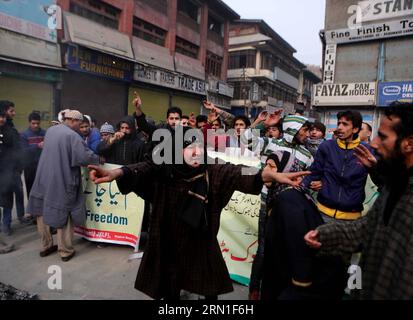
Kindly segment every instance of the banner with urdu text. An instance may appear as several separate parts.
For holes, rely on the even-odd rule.
[[[122,195],[118,189],[116,181],[96,185],[88,179],[87,168],[82,171],[83,188],[86,199],[86,220],[84,225],[75,228],[75,233],[89,240],[93,241],[111,243],[131,246],[136,247],[139,239],[144,210],[144,201],[133,193],[126,195]],[[105,164],[104,169],[113,169],[121,167],[117,165]]]
[[[258,247],[258,219],[261,202],[260,195],[254,195],[246,194],[236,191],[227,205],[222,211],[220,229],[218,235],[218,240],[221,247],[221,250],[232,280],[245,285],[249,285],[252,263]],[[219,158],[227,162],[235,164],[241,164],[253,167],[259,168],[260,162],[257,158],[247,157],[239,157],[218,153],[211,152],[210,156]]]

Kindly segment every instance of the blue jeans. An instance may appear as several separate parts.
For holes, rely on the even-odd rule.
[[[3,231],[7,231],[8,230],[11,228],[12,210],[11,208],[4,208],[3,206],[2,211],[2,227]]]

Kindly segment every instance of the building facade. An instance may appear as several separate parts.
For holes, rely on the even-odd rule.
[[[57,32],[48,28],[49,18],[47,8],[53,4],[53,0],[34,0],[29,2],[12,2],[0,1],[0,100],[8,100],[14,102],[16,107],[16,115],[14,122],[18,130],[24,130],[28,125],[28,115],[33,111],[38,111],[41,115],[41,126],[47,127],[53,117],[55,108],[59,103],[59,89],[61,85],[63,72],[60,47],[57,41]]]
[[[286,113],[292,113],[297,101],[300,75],[301,71],[305,66],[294,57],[295,49],[290,45],[262,20],[252,20],[243,19],[234,21],[230,28],[228,82],[234,86],[234,97],[231,104],[233,113],[238,114],[247,114],[253,117],[260,109],[284,108]]]
[[[375,132],[378,126],[382,108],[396,100],[408,102],[413,102],[413,66],[411,62],[413,58],[413,1],[388,1],[372,0],[360,2],[356,0],[326,0],[326,12],[325,29],[320,33],[324,48],[323,61],[324,59],[323,84],[314,86],[313,103],[331,131],[335,128],[337,111],[349,108],[358,110],[362,113],[364,120],[372,125]]]
[[[46,124],[57,115],[58,111],[65,108],[76,108],[96,118],[98,124],[108,121],[116,122],[124,115],[133,113],[132,101],[135,90],[142,96],[144,112],[155,120],[164,120],[168,107],[179,106],[185,114],[193,113],[198,114],[202,111],[202,101],[208,99],[221,107],[229,109],[234,88],[227,84],[229,25],[232,20],[239,19],[238,15],[222,1],[217,0],[33,0],[27,7],[16,2],[0,2],[0,98],[15,101],[17,109],[16,122],[21,130],[26,123],[26,117],[33,109],[41,112]],[[49,26],[55,17],[55,27]]]
[[[149,113],[157,120],[164,119],[167,106],[179,106],[187,116],[192,112],[198,115],[202,110],[202,101],[208,99],[220,107],[229,109],[233,89],[226,83],[227,78],[229,27],[230,21],[240,17],[220,0],[208,1],[176,0],[136,0],[135,4],[132,35],[132,43],[136,58],[138,62],[135,66],[134,83],[129,92],[130,101],[135,90],[140,92],[144,99],[143,105],[147,104],[151,111]]]
[[[312,106],[312,93],[314,85],[321,82],[321,71],[320,67],[307,65],[303,70],[302,68],[299,79],[298,96],[297,102],[303,105],[305,109],[305,116],[313,118],[318,116]]]

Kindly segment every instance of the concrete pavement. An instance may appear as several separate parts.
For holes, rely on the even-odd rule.
[[[132,287],[140,264],[140,260],[128,260],[129,255],[133,253],[133,248],[124,246],[112,245],[102,248],[98,248],[96,243],[88,241],[76,236],[74,242],[76,253],[75,257],[66,263],[62,261],[56,253],[42,259],[39,255],[40,242],[35,225],[26,226],[20,225],[17,221],[13,221],[14,234],[8,238],[2,233],[4,239],[15,244],[16,250],[10,253],[0,255],[0,282],[11,285],[19,289],[38,294],[40,299],[49,300],[77,299],[85,300],[93,299],[150,300],[150,298]],[[220,300],[246,300],[248,295],[248,288],[234,283],[234,292],[219,297]],[[53,280],[57,270],[55,266],[60,267],[62,272],[62,290],[52,290],[48,288],[48,281],[57,284]],[[196,299],[192,294],[189,298]]]

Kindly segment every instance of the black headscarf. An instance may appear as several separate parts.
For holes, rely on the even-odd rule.
[[[166,183],[173,183],[180,180],[188,184],[189,188],[181,207],[179,209],[179,218],[197,231],[203,231],[207,229],[208,223],[207,213],[208,195],[208,187],[209,187],[207,167],[207,153],[203,138],[202,130],[194,129],[190,132],[187,132],[193,128],[178,126],[171,134],[170,142],[165,145],[172,145],[172,163],[162,164],[161,173],[161,179],[165,179]],[[201,143],[203,150],[203,162],[199,166],[195,168],[185,163],[185,161],[182,154],[182,163],[177,163],[175,152],[178,151],[178,155],[181,152],[193,143]],[[177,148],[182,149],[182,151],[177,150]],[[153,152],[161,152],[159,150]]]

